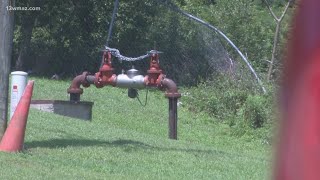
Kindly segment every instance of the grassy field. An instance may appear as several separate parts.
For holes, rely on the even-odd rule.
[[[84,90],[81,100],[94,102],[93,117],[91,122],[79,120],[31,109],[28,120],[25,141],[25,150],[21,153],[15,153],[11,154],[0,152],[0,179],[233,179],[259,179],[266,179],[269,175],[271,162],[270,157],[271,148],[260,140],[251,136],[244,136],[240,138],[231,135],[229,125],[221,123],[206,123],[210,117],[204,114],[195,114],[188,111],[184,106],[178,108],[178,140],[168,140],[168,103],[162,92],[153,91],[149,92],[149,100],[146,107],[140,106],[137,100],[127,98],[127,90],[109,87],[98,89],[91,87]],[[35,80],[33,99],[69,100],[66,91],[70,82],[60,81],[54,81],[38,78],[30,78]],[[141,91],[141,97],[144,97],[145,91]]]

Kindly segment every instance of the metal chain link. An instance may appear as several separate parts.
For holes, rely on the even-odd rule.
[[[121,61],[136,61],[144,59],[151,56],[151,54],[149,53],[146,54],[138,57],[132,58],[133,57],[128,57],[121,55],[119,50],[114,48],[112,48],[105,46],[105,50],[110,51],[112,55],[119,59]]]

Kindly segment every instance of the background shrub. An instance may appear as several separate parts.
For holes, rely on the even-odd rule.
[[[204,112],[208,114],[212,117],[211,121],[219,121],[228,124],[232,131],[231,133],[236,136],[241,136],[250,134],[253,136],[259,136],[270,139],[271,134],[270,131],[273,123],[273,119],[275,119],[274,104],[274,90],[268,89],[269,93],[265,95],[264,94],[260,94],[257,87],[253,86],[251,81],[240,80],[235,76],[231,77],[224,73],[217,74],[209,81],[201,83],[196,87],[187,89],[184,96],[182,98],[183,105],[188,106],[191,111],[198,112]]]

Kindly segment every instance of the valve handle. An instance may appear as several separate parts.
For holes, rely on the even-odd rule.
[[[111,62],[111,57],[112,59],[111,52],[109,51],[105,51],[103,55],[103,59],[105,64],[109,64],[110,66]]]

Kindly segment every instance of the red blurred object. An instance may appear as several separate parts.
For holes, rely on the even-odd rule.
[[[34,81],[29,81],[25,89],[24,93],[19,102],[15,111],[8,127],[1,141],[0,146],[0,151],[13,152],[21,151],[23,147],[25,132],[27,121],[29,110],[32,95],[33,89]]]
[[[294,179],[301,180],[320,180],[320,87],[320,0],[301,0],[299,3],[299,8],[295,17],[293,31],[285,67],[283,88],[281,92],[282,99],[282,122],[280,132],[281,138],[277,153],[276,164],[274,178],[278,180],[290,180]]]

